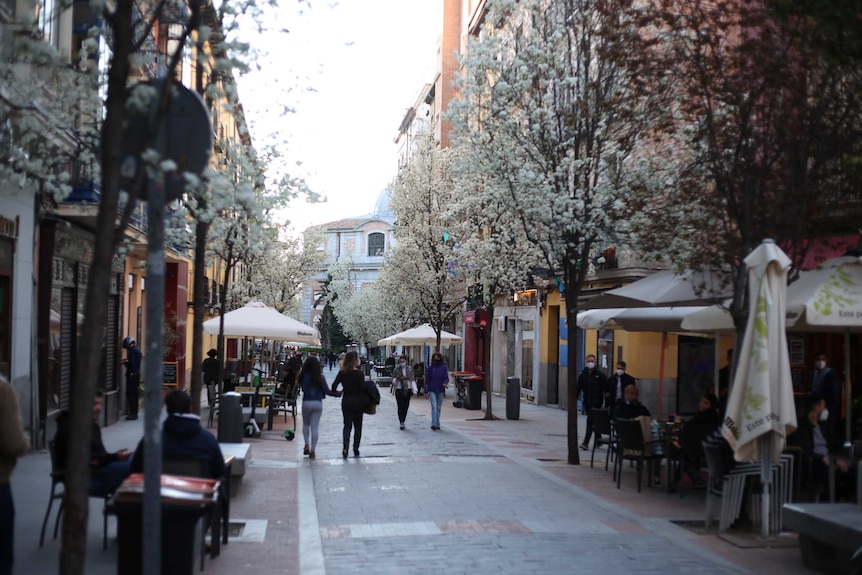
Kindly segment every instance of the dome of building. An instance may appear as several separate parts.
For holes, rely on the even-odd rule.
[[[378,218],[391,221],[394,220],[394,214],[390,208],[390,194],[388,189],[383,189],[380,193],[376,201],[372,215]]]

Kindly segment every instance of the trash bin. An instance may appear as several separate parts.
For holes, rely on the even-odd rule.
[[[465,378],[467,385],[467,403],[466,408],[470,410],[482,410],[481,401],[484,384],[483,378],[479,376]]]
[[[516,377],[507,377],[506,402],[506,418],[512,420],[518,420],[520,412],[520,379]]]
[[[161,575],[193,575],[201,550],[200,540],[201,518],[210,513],[209,509],[196,506],[166,504],[163,500],[162,505],[161,545]],[[142,573],[143,536],[142,503],[138,502],[113,503],[110,512],[117,516],[117,539],[118,543],[117,560],[117,575],[137,575]]]
[[[243,443],[243,418],[241,402],[241,394],[234,392],[226,392],[221,394],[219,402],[218,441],[224,443]]]

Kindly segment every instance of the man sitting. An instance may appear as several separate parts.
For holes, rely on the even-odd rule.
[[[174,389],[165,396],[165,405],[168,416],[163,423],[162,442],[162,456],[177,457],[193,457],[206,456],[209,461],[209,478],[221,480],[225,473],[224,459],[216,438],[201,426],[199,416],[192,413],[192,401],[187,393],[179,389]],[[131,470],[137,473],[144,472],[144,439],[140,440],[133,458]]]
[[[629,384],[624,388],[623,397],[617,401],[614,414],[616,419],[633,419],[640,416],[644,416],[651,417],[649,410],[642,404],[638,401],[639,395],[637,384]]]
[[[103,473],[95,473],[91,475],[90,486],[90,495],[104,495],[113,493],[116,489],[130,473],[131,459],[131,453],[124,448],[116,452],[108,452],[102,440],[101,429],[97,422],[103,406],[103,393],[98,389],[94,398],[92,417],[92,427],[90,449],[90,457],[91,467],[95,470],[103,470]],[[65,469],[67,460],[70,416],[68,411],[63,411],[57,418],[57,430],[54,438],[56,454],[61,468]]]
[[[811,394],[806,404],[806,414],[802,418],[796,431],[788,437],[788,443],[801,446],[803,462],[810,462],[810,468],[808,473],[803,472],[803,477],[810,482],[808,486],[809,492],[816,500],[818,493],[828,484],[830,459],[834,459],[837,474],[836,479],[836,489],[840,495],[846,495],[852,492],[851,473],[846,461],[834,455],[841,447],[841,441],[835,434],[831,425],[822,425],[828,422],[828,413],[825,398],[816,394]]]

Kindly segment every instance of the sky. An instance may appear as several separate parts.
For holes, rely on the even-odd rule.
[[[314,225],[372,212],[378,196],[394,176],[397,165],[395,138],[406,109],[412,106],[424,84],[433,82],[436,71],[436,47],[442,24],[441,0],[311,0],[311,5],[292,3],[274,27],[289,31],[257,35],[255,42],[269,49],[269,56],[257,60],[261,69],[238,79],[239,94],[255,145],[274,139],[284,152],[290,175],[303,176],[312,191],[326,198],[324,203],[310,204],[297,197],[285,214],[297,232]],[[282,103],[294,107],[294,112],[283,116],[276,108]]]

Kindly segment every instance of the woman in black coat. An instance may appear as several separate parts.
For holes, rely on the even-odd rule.
[[[359,359],[357,352],[352,351],[347,353],[344,359],[342,368],[334,380],[332,390],[336,391],[339,385],[343,385],[342,408],[344,425],[343,430],[343,449],[342,454],[343,458],[347,458],[350,439],[352,429],[354,434],[353,451],[355,458],[360,456],[359,448],[361,440],[364,410],[368,405],[369,400],[368,395],[365,391],[365,379],[363,373],[358,369]]]

